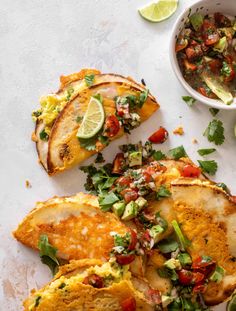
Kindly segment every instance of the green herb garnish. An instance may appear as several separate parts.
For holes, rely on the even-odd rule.
[[[214,175],[216,173],[218,166],[215,160],[204,161],[198,160],[198,162],[203,172],[208,173],[210,175]]]
[[[197,151],[199,155],[204,156],[212,153],[216,151],[216,149],[214,148],[209,148],[207,149],[200,149]]]
[[[197,100],[190,96],[182,96],[182,98],[189,107],[192,107],[196,101]]]
[[[49,137],[49,136],[46,132],[44,128],[40,133],[39,135],[41,140],[46,141],[48,141]]]
[[[228,63],[224,61],[223,61],[221,70],[221,74],[227,77],[229,77],[231,73],[231,69]]]
[[[78,123],[80,123],[83,119],[83,117],[79,116],[77,116],[76,121]]]
[[[40,253],[41,261],[49,267],[54,275],[58,268],[59,264],[58,260],[56,256],[57,252],[57,249],[50,244],[48,240],[48,236],[44,234],[45,235],[41,235],[39,239],[38,246]]]
[[[209,112],[210,112],[212,116],[216,116],[219,112],[220,110],[216,108],[209,108]]]
[[[183,146],[181,144],[181,146],[174,148],[169,151],[170,157],[175,158],[173,159],[177,160],[183,157],[187,157],[187,154]]]
[[[157,151],[153,151],[152,155],[155,160],[158,161],[166,158],[165,154],[163,153],[161,153],[163,152],[159,150]]]
[[[71,86],[69,89],[68,87],[67,93],[66,100],[69,101],[71,97],[74,92],[74,90]]]
[[[203,135],[207,137],[208,141],[213,142],[217,145],[219,145],[223,144],[224,140],[225,140],[223,123],[219,120],[215,119],[211,121],[206,129],[203,134]]]
[[[140,93],[139,102],[138,104],[139,108],[142,108],[143,105],[147,99],[149,92],[148,88],[147,90],[146,88],[144,91]]]
[[[109,211],[114,203],[118,202],[120,200],[114,192],[111,192],[107,193],[100,195],[98,200],[102,211]]]
[[[156,196],[157,200],[159,200],[163,198],[169,197],[171,196],[171,192],[167,189],[165,185],[161,185],[157,192],[156,191]]]
[[[96,159],[95,158],[95,163],[104,163],[105,161],[104,157],[103,157],[102,153],[98,152]]]
[[[177,241],[172,238],[168,238],[163,240],[158,243],[158,248],[161,252],[165,254],[173,252],[177,250],[179,246],[177,242]]]
[[[89,75],[86,75],[85,78],[85,82],[88,87],[91,87],[94,83],[95,75],[93,74]]]

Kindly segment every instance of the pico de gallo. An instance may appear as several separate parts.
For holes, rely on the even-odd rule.
[[[205,16],[198,12],[189,16],[184,28],[178,36],[175,50],[176,50],[178,62],[184,78],[190,85],[193,88],[204,96],[214,99],[220,99],[226,104],[231,104],[236,94],[236,20],[219,12]]]

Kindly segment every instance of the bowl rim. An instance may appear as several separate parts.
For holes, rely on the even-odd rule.
[[[175,46],[176,40],[176,36],[179,32],[178,28],[181,21],[182,21],[183,17],[191,8],[205,3],[209,1],[207,0],[200,0],[185,8],[179,15],[174,24],[172,28],[169,47],[169,54],[171,65],[177,78],[182,85],[188,93],[202,104],[204,104],[210,107],[217,108],[221,110],[236,110],[236,97],[234,97],[234,101],[231,105],[227,105],[222,102],[221,100],[211,99],[204,96],[199,93],[190,86],[184,78],[181,71],[176,57]]]

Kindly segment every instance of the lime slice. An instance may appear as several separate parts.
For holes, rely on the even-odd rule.
[[[91,97],[87,110],[84,116],[83,120],[77,133],[77,137],[80,138],[84,139],[88,139],[96,135],[103,125],[105,117],[105,115],[102,103],[99,99],[95,97]]]
[[[144,7],[139,9],[138,11],[143,18],[149,21],[154,22],[159,22],[164,20],[168,18],[176,11],[178,3],[178,0],[161,0],[157,2],[154,2]]]
[[[227,306],[227,311],[236,311],[236,294],[234,294],[232,298],[229,302]]]

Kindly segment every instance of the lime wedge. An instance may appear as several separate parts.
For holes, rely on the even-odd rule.
[[[227,306],[227,311],[236,311],[236,294],[234,294],[232,298],[229,302]]]
[[[80,138],[84,139],[88,139],[96,135],[102,127],[104,123],[105,115],[104,110],[101,99],[99,99],[99,95],[95,97],[91,97],[90,101],[82,122],[79,129],[77,133],[77,137]]]
[[[157,2],[154,2],[144,7],[139,9],[138,11],[143,18],[149,21],[154,22],[159,22],[164,20],[168,18],[176,11],[178,3],[178,0],[161,0]]]

